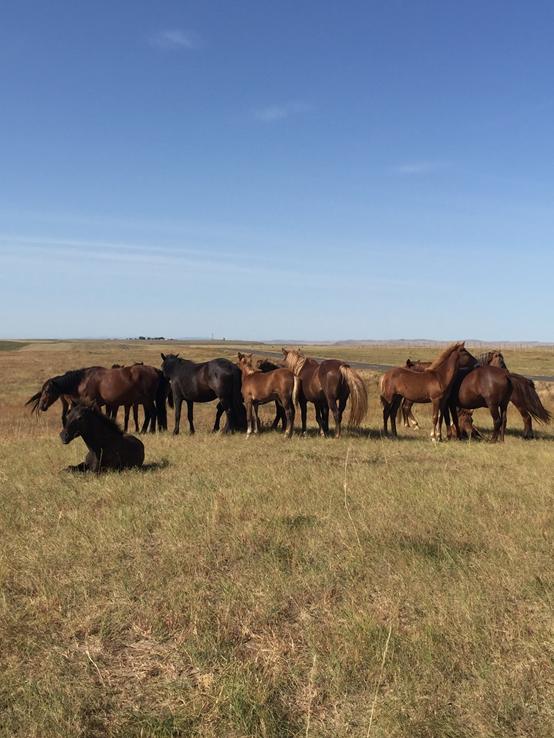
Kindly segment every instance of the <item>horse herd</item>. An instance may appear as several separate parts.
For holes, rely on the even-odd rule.
[[[39,391],[26,402],[35,412],[44,412],[59,399],[62,405],[62,423],[61,440],[66,443],[81,435],[89,450],[84,462],[70,469],[82,471],[141,466],[144,459],[144,446],[140,440],[127,434],[131,409],[137,433],[139,405],[144,407],[143,432],[167,429],[167,404],[175,409],[174,435],[179,433],[182,405],[185,401],[190,433],[194,433],[194,404],[217,400],[214,431],[220,430],[221,417],[225,415],[224,432],[245,431],[249,435],[260,431],[259,405],[274,401],[276,413],[272,428],[280,427],[287,438],[293,435],[296,406],[300,408],[302,434],[306,433],[308,403],[313,403],[320,435],[329,435],[329,416],[333,416],[335,438],[341,435],[343,413],[350,398],[349,428],[359,428],[368,411],[368,390],[360,374],[346,362],[334,359],[316,361],[296,349],[283,349],[283,360],[278,364],[263,358],[255,362],[251,353],[238,353],[237,363],[221,358],[199,363],[182,358],[177,354],[161,354],[162,362],[160,369],[140,363],[129,366],[114,365],[110,368],[95,366],[70,371],[46,380]],[[551,415],[543,406],[532,381],[521,375],[509,372],[500,351],[490,352],[476,359],[465,347],[464,342],[457,342],[447,348],[431,362],[406,362],[405,366],[392,368],[383,374],[379,383],[383,417],[383,432],[387,436],[389,422],[393,436],[397,436],[396,419],[400,411],[406,427],[418,428],[412,407],[417,403],[431,403],[433,423],[432,438],[440,441],[444,421],[450,438],[454,433],[458,438],[480,436],[472,422],[472,411],[487,406],[493,419],[493,441],[504,440],[508,403],[512,401],[524,420],[524,438],[533,437],[532,420],[548,423]],[[120,406],[125,410],[123,432],[115,421]]]

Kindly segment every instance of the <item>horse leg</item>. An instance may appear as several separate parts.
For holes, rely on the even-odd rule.
[[[149,407],[146,403],[142,406],[144,407],[145,418],[140,432],[142,433],[146,433],[148,429],[150,422],[150,412],[151,412]]]
[[[337,403],[336,398],[332,397],[328,398],[328,402],[327,413],[331,410],[334,419],[335,425],[335,438],[340,438],[341,434],[341,418],[339,410]]]
[[[524,424],[523,438],[527,440],[534,438],[534,434],[532,426],[532,419],[528,411],[523,408],[518,408]]]
[[[303,436],[307,435],[306,434],[307,414],[307,401],[303,398],[299,399],[299,403],[301,412],[301,431]]]
[[[388,437],[388,422],[390,415],[390,404],[382,396],[381,400],[383,409],[383,434]]]
[[[62,405],[62,415],[61,417],[62,427],[65,427],[65,423],[68,412],[68,409],[69,405],[67,401],[64,396],[61,396],[60,398]]]
[[[133,403],[133,417],[135,428],[135,432],[137,432],[138,434],[139,428],[139,404],[137,403]]]
[[[150,432],[155,434],[156,426],[156,421],[157,415],[155,403],[151,400],[148,404],[149,413],[150,417]]]
[[[432,415],[433,429],[431,433],[431,437],[433,441],[441,440],[441,423],[439,423],[440,411],[440,399],[434,399],[432,402]]]
[[[187,418],[189,425],[189,430],[191,435],[195,434],[195,430],[193,420],[193,402],[189,400],[187,400]]]
[[[501,442],[504,442],[505,432],[507,424],[507,409],[508,403],[506,403],[501,406],[501,417],[502,421],[501,428],[501,439],[500,437]]]
[[[130,405],[126,404],[124,407],[124,432],[126,433],[128,432],[128,428],[130,411]]]
[[[284,404],[282,409],[285,415],[285,420],[283,430],[284,435],[288,438],[292,437],[294,427],[295,409],[294,404],[291,400],[287,400]]]
[[[491,415],[493,420],[493,435],[491,441],[494,443],[498,441],[498,438],[501,431],[502,423],[502,418],[499,406],[497,405],[491,405],[490,410]]]
[[[260,430],[260,422],[258,413],[259,409],[259,403],[257,402],[253,402],[253,412],[254,428],[254,432],[255,434],[259,434]]]
[[[403,398],[399,395],[395,395],[392,400],[389,406],[389,416],[391,427],[392,436],[396,437],[398,436],[396,422],[399,407]]]
[[[219,431],[220,429],[220,424],[221,418],[224,412],[224,410],[223,406],[221,402],[218,402],[216,409],[216,415],[213,430],[214,433]]]
[[[179,394],[174,396],[175,420],[175,424],[173,434],[178,435],[180,430],[180,426],[181,410],[183,399]],[[145,412],[146,414],[146,405],[145,407]]]
[[[328,423],[328,418],[329,410],[328,406],[326,402],[322,403],[318,403],[316,406],[316,419],[318,421],[320,428],[320,435],[327,437],[329,432]]]
[[[247,417],[247,438],[250,437],[253,431],[253,405],[252,401],[249,397],[245,402],[246,411]]]

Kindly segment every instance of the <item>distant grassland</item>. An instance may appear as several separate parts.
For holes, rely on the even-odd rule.
[[[0,340],[0,351],[15,351],[24,347],[29,344],[26,342],[20,341],[16,341]]]
[[[60,471],[85,457],[80,439],[65,448],[59,441],[59,406],[34,419],[22,404],[52,374],[80,366],[140,361],[160,365],[159,352],[178,352],[198,360],[220,355],[235,358],[236,344],[167,345],[138,342],[52,342],[27,345],[22,351],[5,351],[0,359],[1,406],[0,421],[0,737],[25,738],[275,737],[376,738],[550,738],[554,733],[553,547],[554,501],[552,429],[540,429],[540,440],[523,442],[520,417],[511,410],[506,444],[429,442],[429,414],[423,406],[415,408],[424,429],[419,434],[402,430],[398,442],[381,439],[376,372],[364,372],[372,403],[364,432],[335,441],[317,438],[310,410],[311,436],[287,441],[270,431],[257,438],[211,435],[215,404],[197,406],[197,436],[163,434],[144,438],[147,461],[159,464],[156,470],[76,477]],[[423,359],[434,353],[392,347],[308,346],[308,353],[376,363],[403,363],[407,354]],[[504,352],[511,368],[535,374],[554,373],[550,351]],[[544,402],[554,411],[551,385],[539,385]],[[491,418],[479,411],[477,425],[490,432]]]

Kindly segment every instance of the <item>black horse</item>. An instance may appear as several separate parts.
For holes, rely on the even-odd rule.
[[[89,450],[84,462],[75,466],[66,467],[68,471],[88,471],[99,472],[105,470],[118,470],[142,466],[144,459],[144,444],[134,436],[124,434],[115,421],[102,413],[94,406],[85,405],[79,403],[74,406],[67,416],[65,426],[60,435],[62,442],[68,444],[77,437],[81,436]]]
[[[244,430],[246,426],[246,415],[241,393],[241,373],[239,368],[229,360],[222,358],[214,359],[206,362],[198,363],[180,358],[178,354],[168,354],[167,356],[162,353],[162,373],[170,382],[171,388],[170,405],[172,396],[175,409],[175,421],[174,434],[178,434],[180,427],[181,405],[184,400],[187,404],[187,415],[191,435],[195,432],[193,421],[193,402],[209,402],[218,398],[227,416],[227,422],[223,432],[231,432],[237,430]]]

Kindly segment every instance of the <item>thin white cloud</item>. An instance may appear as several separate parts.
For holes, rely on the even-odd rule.
[[[405,162],[391,167],[391,172],[394,174],[409,176],[414,175],[421,175],[435,172],[449,167],[451,163],[444,161],[417,161],[413,162]]]
[[[291,102],[287,103],[271,105],[254,110],[254,117],[260,121],[270,123],[285,119],[291,116],[305,113],[311,110],[312,106],[304,102]]]
[[[192,50],[201,47],[201,40],[197,33],[193,31],[180,29],[166,29],[158,32],[150,38],[150,45],[165,50]]]

